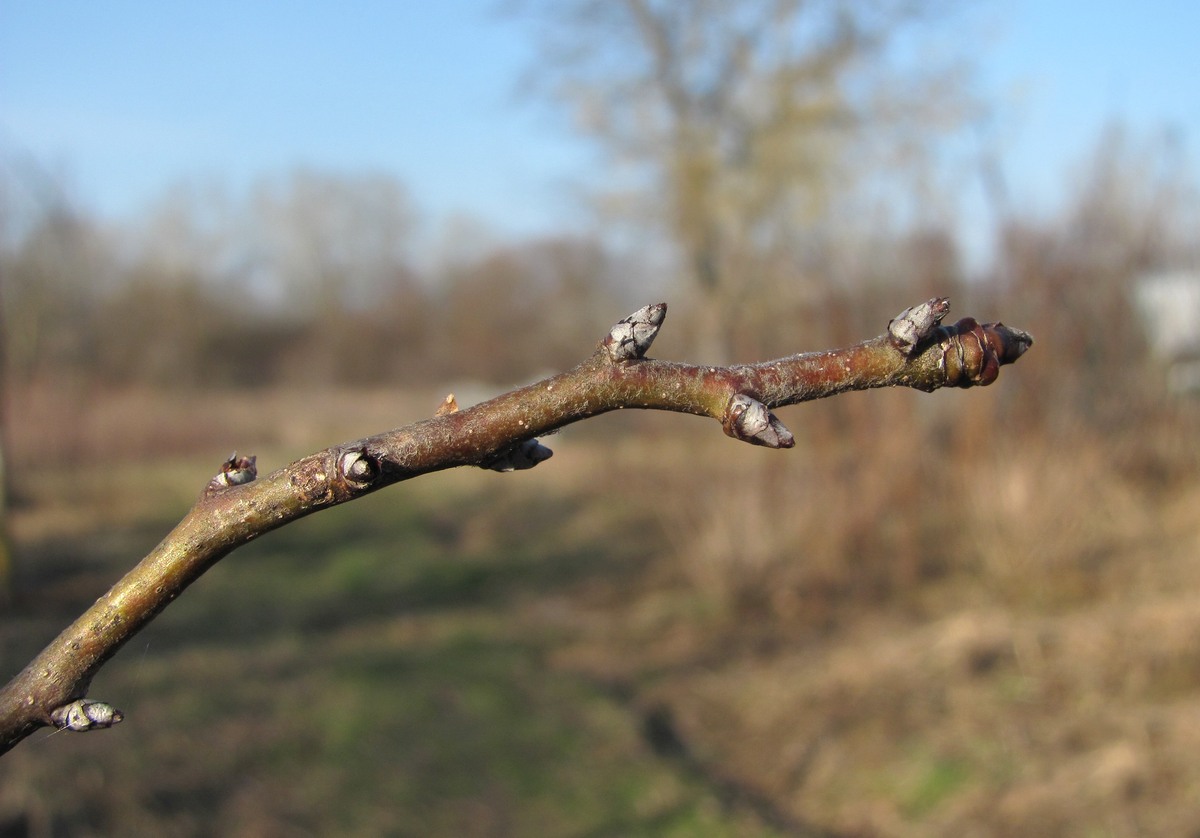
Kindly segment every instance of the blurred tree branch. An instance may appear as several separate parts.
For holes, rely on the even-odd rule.
[[[897,67],[897,44],[922,25],[949,16],[953,5],[933,0],[881,0],[877,2],[798,2],[794,0],[554,0],[523,0],[544,47],[531,73],[531,84],[570,114],[574,130],[594,142],[610,161],[602,187],[608,210],[657,224],[674,247],[682,277],[701,295],[704,321],[697,350],[708,360],[725,361],[731,354],[741,306],[763,297],[747,286],[798,285],[797,272],[770,269],[797,244],[797,229],[814,229],[816,219],[827,216],[835,193],[884,169],[865,152],[870,144],[887,143],[890,157],[912,153],[965,118],[968,74],[930,59]]]
[[[8,505],[9,501],[7,464],[6,455],[8,447],[7,420],[8,367],[6,347],[6,324],[4,298],[3,276],[0,276],[0,604],[7,604],[11,597],[13,569],[8,522]]]
[[[110,727],[123,718],[110,704],[85,698],[92,679],[107,660],[213,564],[248,541],[306,515],[425,473],[466,465],[506,471],[529,468],[551,456],[535,437],[592,416],[624,408],[674,411],[717,419],[729,437],[772,448],[792,448],[793,437],[772,411],[776,408],[855,390],[904,385],[928,392],[946,386],[968,387],[992,383],[1002,365],[1014,362],[1033,342],[1028,333],[998,323],[983,325],[968,317],[951,326],[940,325],[949,303],[940,297],[901,312],[881,336],[844,349],[802,354],[755,364],[711,368],[644,358],[665,317],[666,304],[648,305],[616,324],[589,358],[571,370],[460,411],[451,396],[432,418],[392,431],[319,451],[258,480],[253,457],[231,457],[207,486],[197,503],[167,537],[0,691],[0,753],[6,752],[41,726],[76,731]]]

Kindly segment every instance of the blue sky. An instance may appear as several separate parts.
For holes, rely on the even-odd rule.
[[[496,16],[494,0],[453,0],[304,4],[211,0],[205,4],[0,0],[0,154],[29,155],[68,178],[73,196],[87,209],[118,219],[145,209],[173,183],[211,178],[235,185],[300,164],[345,171],[379,170],[395,174],[409,187],[419,208],[436,219],[458,211],[480,217],[504,231],[526,233],[556,228],[573,217],[569,183],[587,178],[594,167],[592,154],[544,109],[521,101],[515,80],[534,57],[528,29]],[[1053,209],[1071,170],[1081,164],[1107,122],[1120,118],[1139,136],[1167,128],[1177,132],[1193,164],[1200,140],[1199,4],[1148,0],[1139,3],[993,0],[981,3],[986,39],[974,53],[984,92],[998,104],[998,127],[993,137],[1016,208]]]
[[[193,4],[114,2],[0,2],[0,139],[68,173],[83,204],[113,215],[134,212],[179,179],[214,176],[236,183],[265,171],[278,172],[297,164],[344,170],[383,170],[398,175],[433,212],[460,210],[507,220],[513,227],[536,227],[555,216],[559,177],[579,162],[580,150],[531,108],[520,108],[513,79],[529,55],[521,31],[497,18],[487,2],[306,4],[224,2]]]

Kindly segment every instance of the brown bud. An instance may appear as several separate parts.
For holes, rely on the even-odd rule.
[[[950,327],[941,329],[944,334],[942,344],[948,385],[961,387],[986,386],[997,380],[1001,366],[1014,362],[1032,345],[1033,339],[1027,332],[1007,327],[1000,323],[982,325],[972,318],[966,316]]]
[[[529,469],[550,458],[553,452],[535,439],[528,439],[506,449],[490,460],[480,464],[483,468],[500,472],[508,472]]]

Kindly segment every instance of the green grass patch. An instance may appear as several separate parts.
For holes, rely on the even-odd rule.
[[[618,571],[627,554],[610,540],[601,553],[580,522],[597,512],[593,504],[516,488],[460,490],[453,481],[431,483],[425,492],[404,486],[298,522],[235,551],[200,580],[102,670],[91,692],[122,707],[128,719],[115,730],[86,737],[40,736],[23,745],[0,766],[3,784],[19,782],[27,795],[40,796],[39,789],[72,788],[70,799],[44,803],[56,831],[196,835],[254,831],[333,835],[755,835],[754,827],[720,810],[706,790],[655,757],[642,742],[638,719],[588,682],[545,664],[561,632],[531,617],[541,596],[562,597],[590,578]],[[122,570],[132,559],[95,550],[92,559]]]
[[[972,775],[970,765],[963,760],[951,758],[936,758],[921,765],[916,774],[915,781],[905,790],[901,803],[901,807],[906,816],[913,819],[920,819],[925,817],[969,783]]]

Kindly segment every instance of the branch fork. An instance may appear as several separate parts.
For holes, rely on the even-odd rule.
[[[0,755],[42,726],[81,732],[119,724],[124,715],[109,704],[85,698],[93,677],[114,653],[210,567],[240,545],[299,518],[397,482],[451,467],[474,466],[504,472],[531,469],[552,455],[536,438],[601,413],[629,408],[671,411],[715,418],[729,436],[758,446],[792,448],[795,438],[773,413],[779,408],[849,391],[902,385],[921,390],[989,385],[1004,365],[1014,363],[1033,343],[1028,333],[999,324],[981,324],[971,317],[943,327],[949,304],[945,298],[935,298],[905,310],[890,322],[884,335],[844,349],[800,354],[762,363],[708,368],[645,357],[665,318],[666,303],[647,305],[615,324],[591,356],[571,370],[462,410],[449,395],[434,416],[408,426],[316,452],[264,477],[258,477],[255,457],[232,454],[208,484],[197,503],[164,540],[0,690]]]

